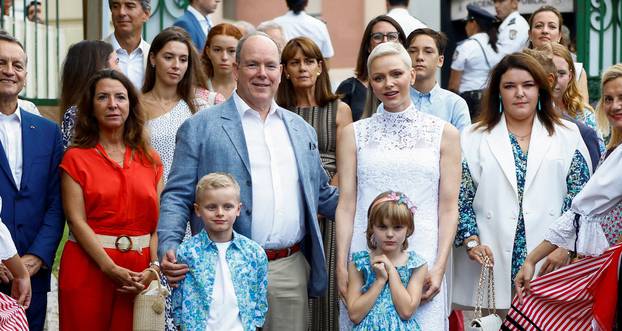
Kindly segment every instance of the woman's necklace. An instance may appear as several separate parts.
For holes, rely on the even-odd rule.
[[[531,132],[527,134],[522,136],[518,135],[515,133],[510,131],[511,134],[520,141],[525,141],[529,136],[530,138]]]
[[[123,148],[105,147],[102,143],[102,146],[104,150],[110,159],[117,163],[122,167],[123,167],[125,151],[125,148]]]
[[[179,98],[178,98],[171,100],[166,100],[163,98],[158,97],[155,93],[151,92],[151,97],[153,104],[160,108],[160,113],[156,116],[152,116],[152,118],[154,118],[166,113],[171,110],[171,109],[175,104],[179,102]]]

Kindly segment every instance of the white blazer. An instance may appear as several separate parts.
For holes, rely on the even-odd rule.
[[[462,133],[461,143],[463,156],[467,163],[476,187],[476,193],[473,202],[481,243],[490,247],[493,253],[494,263],[494,279],[496,290],[496,309],[506,309],[510,307],[513,283],[511,279],[511,268],[513,247],[519,212],[519,204],[514,157],[504,115],[500,121],[490,132],[471,126]],[[589,160],[589,154],[576,125],[568,121],[562,120],[564,126],[555,125],[555,132],[552,137],[537,118],[534,121],[529,148],[523,200],[523,211],[528,252],[532,251],[544,238],[545,230],[560,216],[564,198],[567,193],[566,179],[575,151],[579,150],[586,160]],[[474,306],[481,266],[467,257],[465,246],[453,249],[454,274],[453,293],[453,303],[466,306]],[[487,307],[486,298],[483,306]]]

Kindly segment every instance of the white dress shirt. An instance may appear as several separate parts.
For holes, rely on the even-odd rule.
[[[240,318],[237,300],[231,274],[226,257],[227,250],[231,244],[231,241],[228,242],[220,243],[214,242],[218,250],[219,259],[215,266],[215,273],[212,296],[206,329],[206,331],[226,330],[231,331],[245,331]]]
[[[206,36],[209,31],[211,27],[211,23],[207,15],[203,16],[200,12],[190,5],[187,8],[188,12],[189,12],[195,16],[195,17],[199,22],[202,30]],[[198,50],[201,51],[203,50]]]
[[[233,94],[236,107],[240,115],[249,157],[252,183],[252,239],[267,249],[277,249],[289,247],[301,241],[305,234],[303,211],[303,202],[296,159],[290,138],[281,114],[283,110],[273,101],[269,113],[264,122],[260,117],[259,113],[248,106],[245,101],[240,98],[236,90]]]
[[[489,43],[489,37],[484,31],[473,35],[456,47],[451,65],[451,69],[462,72],[459,88],[460,93],[468,91],[479,90],[483,89],[487,86],[490,70],[502,59],[501,55],[493,50]]]
[[[22,145],[21,116],[21,111],[19,108],[12,114],[7,116],[0,112],[0,142],[8,161],[11,172],[17,187],[20,187],[23,168]]]
[[[394,8],[388,12],[387,15],[397,21],[401,27],[407,38],[413,30],[428,27],[419,20],[412,16],[406,8]]]
[[[118,56],[119,62],[119,66],[122,71],[131,81],[136,89],[141,90],[144,82],[146,62],[147,56],[149,52],[150,46],[143,38],[138,47],[130,53],[121,47],[115,35],[113,33],[110,38],[110,42]]]
[[[291,39],[302,36],[308,37],[316,43],[325,58],[330,58],[334,56],[334,51],[326,24],[320,20],[307,14],[303,11],[296,15],[292,11],[288,11],[285,15],[275,18],[274,21],[281,26],[283,30],[284,38],[288,41]]]

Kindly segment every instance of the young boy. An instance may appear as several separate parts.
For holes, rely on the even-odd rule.
[[[417,109],[429,114],[434,115],[452,124],[460,131],[471,124],[468,106],[465,100],[456,94],[448,90],[440,88],[436,78],[436,71],[443,66],[444,60],[444,53],[447,43],[447,38],[443,33],[427,28],[422,28],[414,31],[408,36],[406,44],[408,45],[407,50],[411,57],[413,67],[416,73],[416,79],[413,88],[411,88],[411,97],[414,104]]]
[[[264,250],[255,242],[233,231],[233,225],[241,210],[239,185],[231,175],[223,173],[212,173],[200,179],[197,185],[194,206],[196,215],[204,222],[204,230],[184,242],[177,249],[177,261],[188,265],[189,271],[179,285],[173,292],[173,318],[182,330],[243,330],[250,331],[263,326],[265,315],[267,311],[267,274],[268,262]]]

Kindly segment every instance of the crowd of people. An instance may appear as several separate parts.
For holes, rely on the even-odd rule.
[[[542,6],[526,21],[518,12],[518,0],[495,0],[496,15],[470,4],[464,26],[468,37],[453,53],[448,90],[435,79],[444,62],[448,38],[408,14],[408,0],[387,0],[387,14],[372,19],[364,30],[353,76],[333,91],[328,70],[334,53],[325,23],[305,13],[306,0],[285,0],[290,11],[251,30],[248,24],[214,23],[209,16],[217,7],[219,0],[193,0],[174,26],[162,30],[149,45],[142,37],[142,28],[151,10],[150,0],[109,0],[114,32],[102,41],[83,40],[69,47],[61,74],[61,126],[28,111],[18,97],[25,84],[28,58],[20,41],[2,31],[0,37],[0,329],[43,330],[54,258],[66,225],[70,231],[59,266],[59,317],[61,330],[132,330],[135,296],[157,280],[172,291],[164,307],[166,330],[462,330],[462,309],[491,308],[516,327],[511,310],[545,292],[530,287],[532,277],[572,271],[580,260],[622,248],[622,184],[615,170],[620,165],[622,136],[622,64],[614,65],[603,72],[599,102],[595,109],[588,102],[586,73],[563,39],[561,14],[554,7]],[[592,309],[594,302],[587,294],[583,318],[602,331],[621,324],[622,314],[616,304]],[[482,267],[491,268],[496,301],[491,305],[478,302]],[[592,283],[606,285],[617,302],[618,278],[595,277]],[[619,263],[601,263],[604,269],[618,268]],[[572,302],[561,302],[558,307],[573,309]]]

